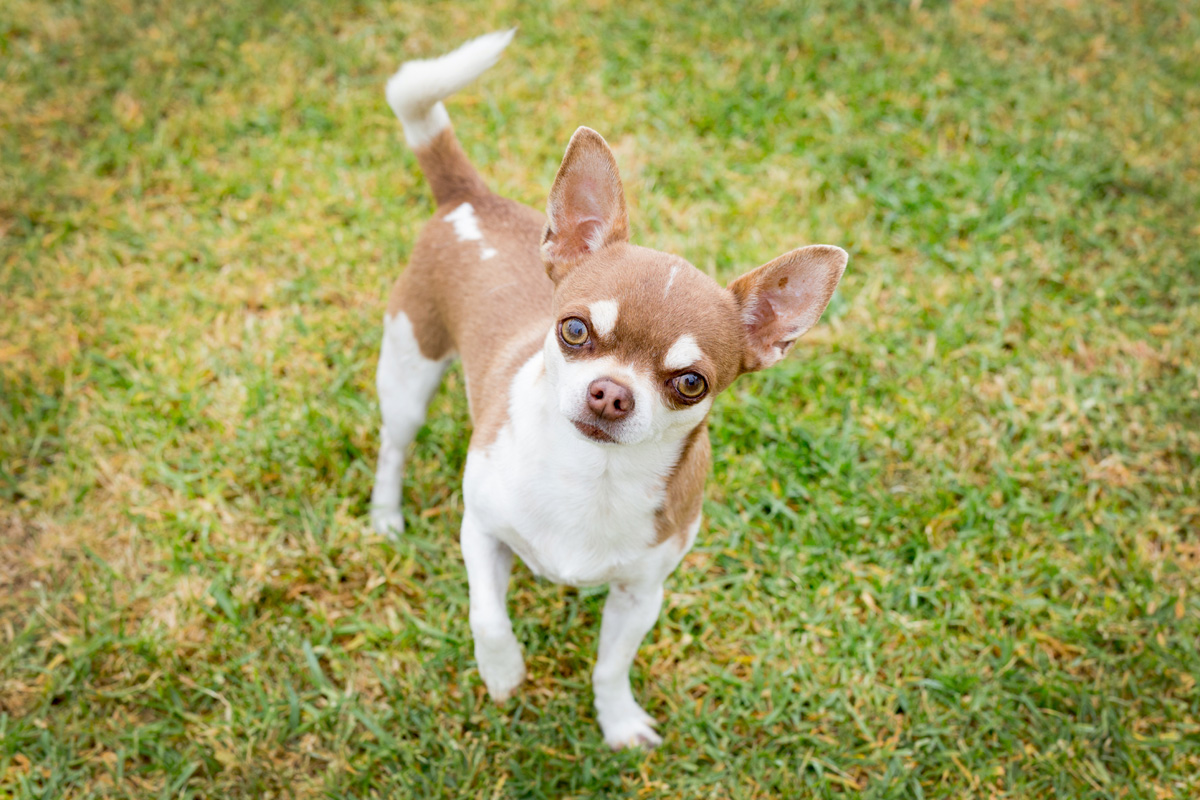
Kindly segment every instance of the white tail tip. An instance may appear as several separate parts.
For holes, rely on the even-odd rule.
[[[387,101],[403,125],[408,143],[415,149],[424,146],[449,125],[449,117],[441,101],[471,83],[496,62],[515,34],[516,28],[483,35],[467,42],[452,52],[437,58],[406,62],[388,81],[386,91]]]

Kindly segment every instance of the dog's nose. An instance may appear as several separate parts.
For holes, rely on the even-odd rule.
[[[610,378],[605,377],[594,380],[588,387],[588,406],[597,416],[605,420],[612,421],[621,419],[633,410],[634,406],[633,394],[628,387]]]

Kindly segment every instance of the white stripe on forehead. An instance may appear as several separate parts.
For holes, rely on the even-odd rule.
[[[614,330],[618,314],[618,303],[614,300],[604,300],[591,303],[588,307],[591,318],[592,328],[598,336],[607,336]]]
[[[703,354],[692,334],[684,334],[677,339],[665,356],[663,362],[665,368],[674,370],[688,367],[694,364],[702,358]]]

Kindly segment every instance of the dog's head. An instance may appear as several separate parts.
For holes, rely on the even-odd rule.
[[[631,245],[623,189],[613,155],[600,134],[582,127],[572,137],[550,193],[542,250],[547,272],[555,284],[554,309],[557,319],[544,344],[546,371],[560,411],[584,437],[603,443],[634,444],[650,440],[682,438],[706,416],[714,397],[741,374],[762,369],[782,359],[794,342],[820,319],[845,269],[848,254],[836,246],[818,245],[799,248],[739,277],[725,288],[678,256]]]

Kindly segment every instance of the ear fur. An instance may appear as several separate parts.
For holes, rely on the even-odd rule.
[[[543,235],[541,250],[548,274],[556,283],[583,257],[609,244],[629,239],[628,220],[622,186],[615,159],[605,140],[595,130],[581,126],[572,136],[552,187],[547,206],[548,221]]]
[[[737,301],[745,327],[745,343],[742,367],[742,373],[765,369],[782,359],[797,339],[816,324],[829,302],[847,264],[848,254],[840,248],[829,245],[812,245],[794,250],[737,278],[728,287]]]

